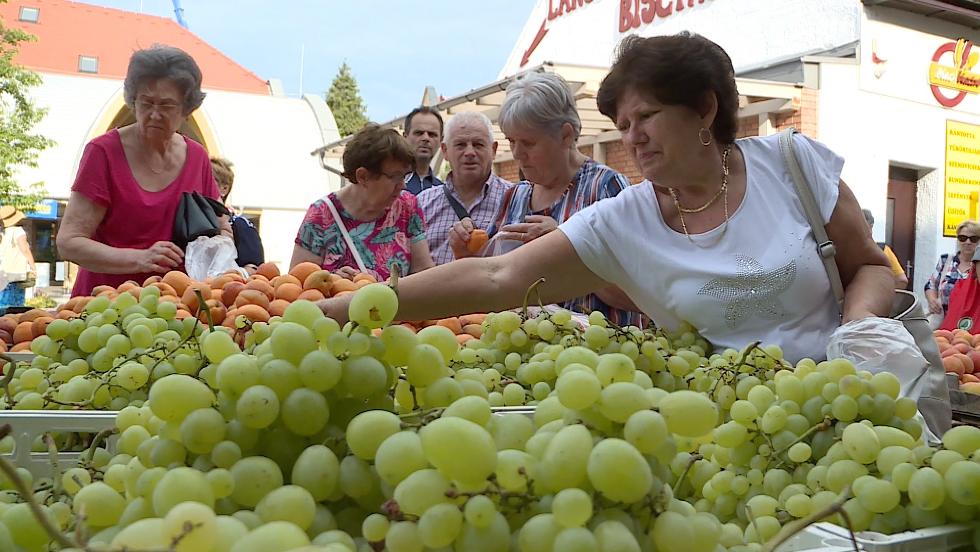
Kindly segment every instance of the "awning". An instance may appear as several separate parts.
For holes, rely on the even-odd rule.
[[[608,68],[592,67],[545,63],[531,69],[435,104],[434,108],[440,111],[447,120],[454,114],[469,111],[483,112],[494,123],[494,132],[498,145],[495,163],[508,161],[513,158],[507,141],[498,125],[499,113],[508,85],[525,74],[533,72],[547,72],[560,74],[571,86],[582,123],[582,131],[577,145],[584,146],[616,141],[622,137],[613,122],[599,112],[596,102],[596,95],[602,79],[608,72]],[[761,128],[770,116],[793,112],[799,109],[802,99],[802,85],[781,82],[736,78],[740,99],[739,118],[759,116]],[[339,173],[341,156],[350,136],[313,150],[310,155],[319,156],[324,169]],[[405,114],[380,125],[403,132]]]
[[[870,6],[879,6],[907,11],[924,16],[954,23],[968,27],[975,30],[980,29],[980,1],[976,0],[863,0],[864,4]]]

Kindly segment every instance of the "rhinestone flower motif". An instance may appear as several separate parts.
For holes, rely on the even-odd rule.
[[[735,277],[723,277],[712,279],[699,290],[698,294],[713,297],[728,302],[725,319],[730,328],[734,328],[743,320],[749,317],[760,317],[767,320],[776,320],[784,315],[784,308],[779,299],[780,295],[787,291],[795,280],[797,268],[794,260],[779,268],[767,272],[760,262],[748,256],[736,255],[738,269]]]

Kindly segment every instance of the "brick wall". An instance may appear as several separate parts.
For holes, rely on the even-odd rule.
[[[802,121],[800,129],[803,133],[814,138],[818,137],[818,102],[819,94],[818,90],[807,88],[803,88],[801,107]]]
[[[515,160],[511,160],[496,164],[495,171],[499,177],[511,182],[517,182],[519,179],[519,170],[517,162]]]
[[[742,138],[758,136],[759,132],[758,118],[756,115],[752,117],[742,118],[739,119],[739,126],[736,134],[736,138]]]
[[[626,148],[621,141],[605,143],[606,162],[605,164],[621,173],[632,183],[636,183],[640,182],[644,179]]]

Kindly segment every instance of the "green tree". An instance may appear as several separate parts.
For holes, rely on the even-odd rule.
[[[11,205],[23,210],[32,210],[46,195],[42,182],[22,186],[16,179],[18,167],[36,167],[39,153],[54,144],[51,140],[32,132],[33,128],[45,116],[46,110],[35,106],[28,91],[41,83],[41,76],[13,62],[21,42],[36,40],[34,36],[18,29],[8,28],[0,19],[0,204]],[[0,0],[1,4],[8,0]]]
[[[336,121],[341,136],[345,137],[355,132],[364,126],[368,121],[366,115],[366,107],[359,93],[358,85],[349,67],[345,61],[341,66],[326,96],[326,101]]]

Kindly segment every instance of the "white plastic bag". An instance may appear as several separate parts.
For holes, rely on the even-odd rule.
[[[929,366],[912,336],[900,321],[887,318],[870,317],[849,322],[841,326],[832,334],[827,347],[827,359],[849,359],[858,370],[865,370],[872,373],[886,371],[896,375],[901,385],[900,395],[917,401],[928,382],[927,373]],[[926,441],[937,440],[921,418]]]
[[[925,383],[923,376],[928,368],[928,362],[920,351],[913,338],[900,321],[886,318],[871,317],[849,322],[840,327],[832,334],[827,349],[827,359],[843,358],[852,361],[858,370],[866,370],[873,373],[885,371],[893,373],[901,383],[901,395],[917,400],[921,390],[921,384]]]
[[[194,280],[203,281],[208,278],[218,276],[230,270],[239,270],[236,260],[238,256],[237,250],[232,239],[226,236],[205,237],[201,236],[187,245],[185,256],[185,266],[188,276]]]
[[[1,291],[6,288],[9,283],[9,281],[8,276],[6,272],[2,270],[0,270],[0,291]]]

